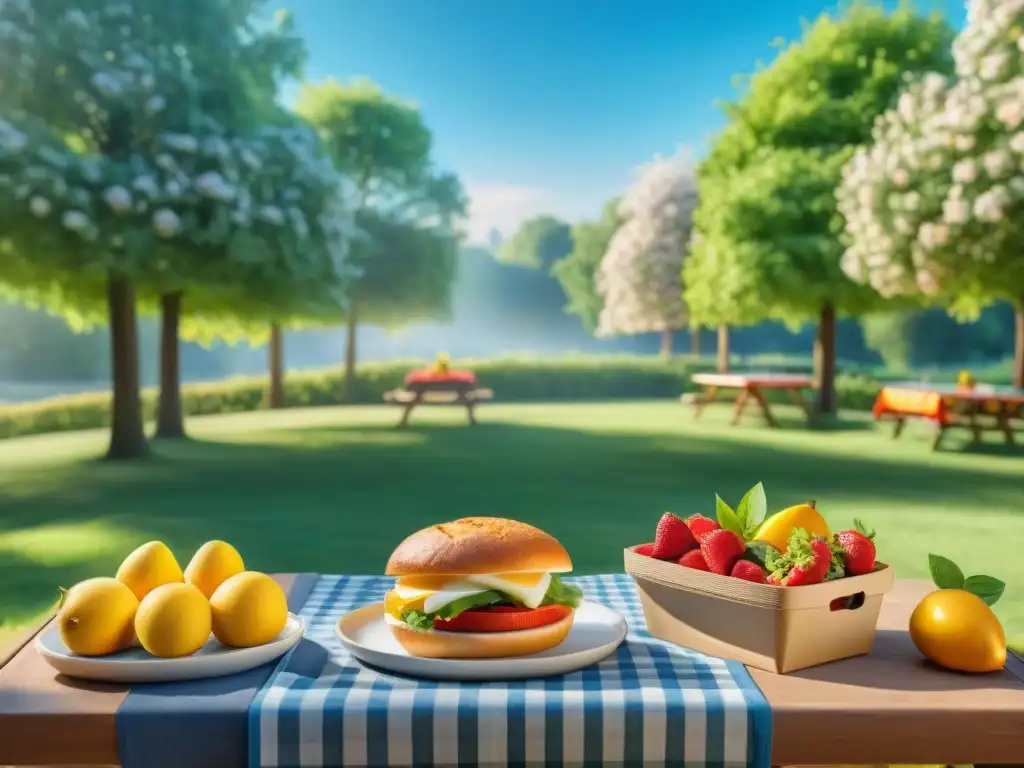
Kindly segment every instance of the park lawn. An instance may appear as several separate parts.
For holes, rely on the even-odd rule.
[[[463,413],[454,409],[421,409],[409,430],[395,430],[396,411],[382,407],[321,408],[194,418],[188,424],[193,440],[158,443],[152,460],[136,464],[100,462],[106,435],[99,431],[0,440],[0,623],[9,627],[26,622],[53,603],[58,588],[90,576],[113,574],[122,557],[139,543],[156,538],[169,543],[183,565],[201,542],[217,537],[235,543],[252,569],[378,574],[401,537],[423,526],[467,515],[504,515],[538,524],[559,538],[570,550],[578,573],[622,572],[622,546],[650,540],[661,512],[714,514],[716,492],[734,504],[748,487],[763,480],[772,511],[812,497],[834,527],[848,526],[856,516],[877,529],[880,558],[892,564],[900,577],[926,577],[929,551],[955,559],[967,573],[989,573],[1009,583],[997,610],[1011,637],[1024,637],[1024,453],[989,444],[965,453],[951,435],[949,452],[930,454],[924,430],[910,430],[897,442],[862,417],[849,417],[832,432],[803,429],[792,410],[778,409],[786,428],[769,431],[755,418],[738,427],[728,427],[728,409],[710,408],[698,423],[677,401],[615,403],[496,405],[481,409],[479,427],[465,427]]]

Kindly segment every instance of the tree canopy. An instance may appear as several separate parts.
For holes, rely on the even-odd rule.
[[[618,209],[620,201],[617,197],[607,203],[596,221],[582,221],[572,226],[572,250],[569,255],[557,262],[552,269],[552,273],[558,280],[568,301],[565,307],[565,312],[578,316],[585,329],[592,333],[596,331],[604,300],[596,290],[596,277],[601,260],[622,220]]]
[[[510,239],[503,244],[498,252],[497,257],[500,261],[538,269],[545,273],[549,273],[553,266],[572,251],[573,245],[570,225],[552,216],[542,215],[524,221]]]

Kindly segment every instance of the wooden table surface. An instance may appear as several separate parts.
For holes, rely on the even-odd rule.
[[[933,586],[925,581],[898,581],[884,602],[873,651],[869,655],[783,675],[750,669],[755,680],[772,705],[774,728],[772,762],[776,765],[896,764],[1024,763],[1024,664],[1012,655],[1005,670],[985,675],[963,675],[941,670],[921,659],[905,631],[912,607]],[[57,677],[29,643],[0,669],[0,765],[113,765],[119,763],[114,715],[127,694],[128,687],[74,682]],[[293,575],[275,576],[287,588]]]
[[[696,384],[731,389],[740,389],[750,387],[755,387],[761,389],[785,389],[796,388],[800,389],[813,387],[813,380],[809,375],[762,372],[749,372],[732,374],[720,373],[699,373],[691,376],[691,381]]]

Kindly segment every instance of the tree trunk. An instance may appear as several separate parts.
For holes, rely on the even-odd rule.
[[[827,302],[821,310],[814,348],[814,373],[819,389],[818,411],[823,414],[835,414],[837,409],[835,385],[836,350],[836,325],[835,306]]]
[[[270,380],[269,403],[271,409],[282,409],[285,405],[284,379],[283,344],[282,331],[278,324],[272,324],[268,349]]]
[[[728,373],[730,364],[730,343],[729,330],[728,326],[720,326],[717,330],[718,349],[717,354],[717,371],[721,373]]]
[[[699,357],[701,353],[701,332],[699,326],[694,326],[690,328],[691,354],[695,357]]]
[[[1015,350],[1013,368],[1013,385],[1018,388],[1024,388],[1024,302],[1015,305]]]
[[[179,339],[179,332],[182,298],[182,294],[178,292],[161,296],[161,318],[162,322],[160,356],[160,385],[157,420],[156,436],[163,438],[181,438],[186,436],[184,431],[181,389]]]
[[[357,329],[358,321],[354,307],[350,312],[346,325],[346,346],[344,367],[343,396],[344,401],[351,401],[355,395],[357,348]]]
[[[661,357],[667,359],[672,357],[674,345],[674,333],[672,329],[662,330],[660,337],[660,348],[659,353]]]
[[[144,431],[140,391],[139,355],[134,293],[131,283],[126,279],[109,275],[108,280],[108,307],[110,332],[112,374],[112,413],[110,442],[107,454],[107,459],[127,459],[145,457],[149,451]]]

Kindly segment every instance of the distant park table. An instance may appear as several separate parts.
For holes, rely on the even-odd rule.
[[[476,376],[471,371],[455,370],[440,372],[429,369],[411,371],[405,378],[405,388],[388,391],[384,395],[384,401],[404,407],[398,426],[403,427],[407,425],[414,409],[420,405],[465,406],[470,424],[476,425],[475,406],[481,402],[493,399],[493,390],[478,387]]]
[[[1014,445],[1014,431],[1024,428],[1024,390],[976,385],[970,388],[954,386],[944,387],[920,383],[887,384],[880,392],[872,409],[875,420],[891,420],[895,423],[893,438],[899,438],[909,418],[922,419],[932,423],[936,429],[931,448],[937,451],[947,430],[958,428],[970,430],[974,442],[980,441],[984,432],[995,432],[1002,435],[1006,444]]]
[[[695,398],[693,402],[695,408],[694,419],[699,418],[705,407],[714,402],[720,390],[739,390],[739,394],[735,400],[732,424],[737,424],[747,405],[752,399],[758,405],[768,425],[773,427],[777,426],[764,393],[769,390],[784,390],[793,402],[800,407],[808,421],[812,417],[802,391],[813,387],[812,379],[808,375],[772,373],[747,373],[736,374],[706,373],[693,375],[690,381],[703,388],[703,393]]]
[[[344,611],[379,600],[393,580],[378,576],[333,576],[306,573],[275,575],[288,594],[289,608],[306,619],[306,637],[281,664],[270,664],[249,672],[210,680],[132,686],[79,682],[57,675],[38,654],[30,636],[13,655],[0,655],[0,766],[123,766],[127,768],[257,768],[321,766],[506,765],[584,764],[721,766],[763,768],[772,765],[997,764],[1024,763],[1024,663],[1011,653],[1003,671],[970,676],[941,670],[920,658],[907,632],[910,611],[932,587],[929,582],[899,580],[885,597],[871,654],[782,675],[744,667],[679,649],[647,637],[630,580],[622,573],[578,578],[586,594],[623,612],[631,627],[626,643],[605,662],[572,675],[522,683],[434,684],[375,671],[347,657],[334,632],[336,621]],[[678,664],[691,665],[688,675],[678,672]]]

